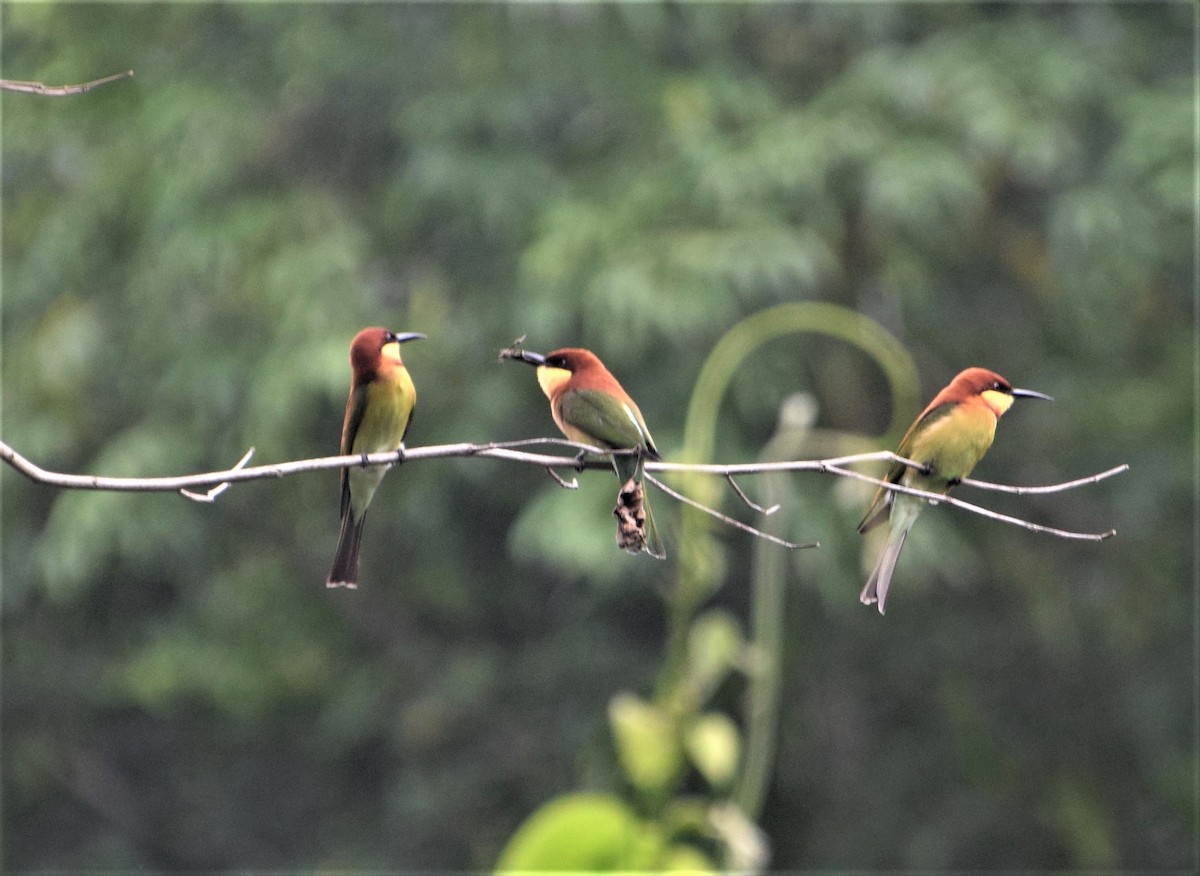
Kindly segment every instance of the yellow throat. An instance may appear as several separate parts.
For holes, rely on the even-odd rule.
[[[569,370],[542,365],[537,367],[537,377],[539,384],[547,398],[553,398],[553,393],[571,378],[573,374]]]

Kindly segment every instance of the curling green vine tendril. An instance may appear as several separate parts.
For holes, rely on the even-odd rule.
[[[881,367],[894,399],[892,421],[883,440],[889,442],[899,437],[918,398],[919,386],[915,365],[903,345],[873,320],[840,306],[816,301],[783,304],[754,314],[732,328],[720,339],[700,371],[689,403],[681,459],[688,462],[706,462],[712,459],[719,408],[732,379],[747,358],[765,343],[790,334],[823,334],[856,346]],[[735,800],[752,818],[757,813],[774,746],[783,617],[783,586],[756,586],[750,639],[761,662],[750,678],[749,708],[743,770],[736,787]],[[708,519],[685,508],[682,513],[679,542],[679,575],[672,599],[667,658],[660,684],[660,695],[669,696],[683,671],[688,630],[698,608],[719,584],[720,569]],[[718,490],[725,488],[717,480],[686,476],[683,485],[686,492],[709,505],[716,504]],[[778,563],[764,569],[763,574],[781,578],[784,568]]]

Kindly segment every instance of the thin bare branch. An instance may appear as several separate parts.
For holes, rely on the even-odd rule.
[[[189,492],[199,488],[214,488],[205,493],[195,493],[188,498],[209,502],[232,484],[266,478],[277,478],[308,472],[438,458],[486,457],[553,470],[611,469],[611,452],[559,438],[534,438],[482,444],[462,443],[411,448],[396,452],[326,457],[255,466],[244,465],[248,458],[230,470],[169,477],[112,477],[51,472],[33,463],[4,442],[0,442],[0,459],[35,482],[66,489],[149,492]],[[726,477],[750,507],[756,507],[731,480],[736,475],[781,471],[817,471],[860,480],[893,491],[918,496],[934,504],[943,503],[1017,526],[1070,539],[1098,541],[1113,537],[1115,529],[1100,533],[1079,533],[1045,526],[998,513],[953,497],[917,490],[854,471],[845,466],[868,462],[897,462],[919,468],[919,464],[884,450],[829,459],[724,465],[645,461],[646,472],[691,472]],[[963,481],[972,487],[1018,493],[1050,493],[1095,483],[1128,470],[1125,464],[1097,474],[1061,484],[1030,487],[1014,487],[973,480]],[[577,455],[563,456],[521,449],[540,446],[563,447],[577,451]],[[703,506],[697,506],[736,527],[757,533],[754,529]],[[682,502],[697,504],[653,478],[655,486]],[[793,547],[809,547],[783,542],[763,533],[765,537]],[[558,478],[565,487],[572,483]]]
[[[1085,533],[1063,530],[1034,523],[1018,518],[998,513],[944,494],[939,494],[912,488],[871,477],[839,466],[827,465],[823,470],[839,475],[849,477],[878,485],[892,491],[920,497],[935,505],[942,503],[973,512],[989,518],[1019,526],[1030,530],[1054,535],[1067,539],[1094,541],[1102,541],[1116,535],[1115,528],[1101,533]]]
[[[1063,491],[1097,482],[1109,477],[1129,470],[1129,464],[1122,464],[1106,471],[1086,477],[1058,484],[1043,486],[1015,486],[990,483],[963,477],[961,484],[985,490],[1018,494],[1044,494]]]
[[[814,548],[819,547],[819,542],[805,543],[790,542],[755,528],[715,510],[684,495],[672,489],[646,472],[644,476],[646,480],[668,495],[677,500],[701,511],[733,527],[744,531],[792,550]]]
[[[4,442],[0,442],[0,458],[33,481],[66,489],[136,492],[169,492],[218,485],[226,481],[233,483],[326,470],[388,464],[424,459],[480,456],[549,468],[579,470],[577,456],[568,457],[523,451],[515,448],[540,445],[566,446],[602,457],[607,454],[601,449],[560,439],[544,438],[482,444],[461,443],[412,448],[394,452],[332,456],[180,476],[156,477],[114,477],[95,475],[76,475],[49,471],[37,465]],[[611,468],[611,463],[602,458],[584,463],[585,468]]]
[[[796,460],[731,464],[681,463],[659,461],[646,463],[646,469],[665,472],[686,472],[714,475],[724,477],[732,475],[757,474],[769,472],[804,471],[824,471],[828,465],[843,465],[874,462],[888,462],[899,461],[915,467],[921,467],[918,463],[901,458],[889,451],[876,451],[834,458],[826,460]]]
[[[674,471],[716,475],[724,477],[772,472],[812,471],[833,473],[866,481],[900,492],[907,492],[905,488],[869,476],[847,472],[844,466],[875,462],[896,462],[916,468],[925,468],[922,464],[888,451],[876,451],[819,460],[798,460],[736,464],[704,464],[657,462],[647,462],[646,469],[665,472]],[[1128,470],[1129,466],[1124,464],[1100,473],[1060,484],[1040,486],[1008,486],[972,479],[963,479],[962,484],[981,489],[1018,493],[1051,493],[1099,482]]]
[[[732,475],[727,474],[725,478],[728,483],[743,502],[751,509],[766,516],[773,514],[779,510],[781,506],[777,503],[769,507],[764,507],[754,502],[735,481]]]
[[[49,86],[36,82],[0,79],[0,90],[51,96],[64,96],[84,93],[93,89],[118,80],[133,77],[135,71],[132,69],[81,84],[55,86]]]

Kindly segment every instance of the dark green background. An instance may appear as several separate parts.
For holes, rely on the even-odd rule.
[[[1105,544],[1069,542],[942,509],[925,514],[902,557],[886,619],[856,602],[868,557],[853,530],[870,493],[814,474],[790,478],[791,535],[825,545],[789,556],[781,747],[761,819],[776,869],[1190,869],[1195,868],[1194,615],[1193,7],[1185,3],[1107,4],[450,5],[3,5],[3,77],[61,85],[134,67],[137,76],[73,98],[3,93],[3,439],[41,464],[71,472],[167,475],[229,466],[252,444],[263,463],[335,452],[348,378],[346,346],[363,324],[428,333],[405,351],[420,396],[409,445],[508,439],[555,433],[529,369],[496,364],[496,350],[524,333],[532,350],[579,344],[596,349],[633,394],[668,459],[680,446],[686,401],[707,351],[740,318],[786,300],[833,301],[880,321],[913,352],[927,398],[964,365],[983,364],[1058,400],[1017,404],[977,476],[1013,484],[1059,481],[1129,462],[1130,474],[1061,496],[966,498],[1059,527],[1119,532]],[[337,529],[337,475],[327,473],[235,486],[210,507],[171,496],[58,492],[3,473],[3,863],[6,870],[487,869],[516,826],[545,799],[576,788],[620,789],[604,712],[618,690],[649,693],[663,657],[664,601],[679,555],[676,504],[654,497],[672,560],[625,557],[612,547],[611,479],[591,473],[569,494],[536,469],[466,459],[415,463],[389,475],[372,506],[357,594],[322,588]],[[777,340],[752,358],[724,403],[716,460],[754,460],[789,393],[812,393],[823,427],[877,437],[892,417],[886,383],[866,355],[826,338]],[[745,613],[752,545],[742,534],[721,530],[722,606]],[[739,715],[736,679],[720,702]]]

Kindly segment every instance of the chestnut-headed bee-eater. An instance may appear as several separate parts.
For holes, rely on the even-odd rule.
[[[945,494],[970,473],[992,444],[998,420],[1018,397],[1052,400],[1040,392],[1014,388],[1000,375],[983,368],[973,367],[964,370],[936,395],[905,434],[896,453],[924,466],[918,469],[896,462],[888,470],[887,481],[923,491]],[[860,596],[863,604],[877,603],[878,611],[883,614],[892,574],[908,533],[925,502],[922,498],[890,491],[880,487],[857,530],[863,534],[888,518],[890,530],[882,553]]]
[[[631,454],[613,454],[612,461],[622,487],[614,514],[618,517],[618,545],[631,553],[645,552],[656,558],[665,559],[665,551],[656,529],[643,485],[643,467],[646,459],[659,460],[660,456],[638,406],[594,353],[582,348],[563,348],[544,355],[521,350],[505,350],[505,357],[519,359],[537,367],[537,380],[549,400],[553,421],[569,440],[609,450],[636,450]]]
[[[416,332],[396,333],[382,327],[369,327],[359,332],[352,341],[350,351],[352,381],[343,424],[340,449],[341,455],[364,454],[393,451],[402,447],[415,404],[415,388],[401,357],[400,345],[408,341],[424,339],[425,335]],[[328,587],[357,587],[361,540],[366,511],[389,465],[373,465],[341,469],[341,524],[334,560],[326,583]]]

